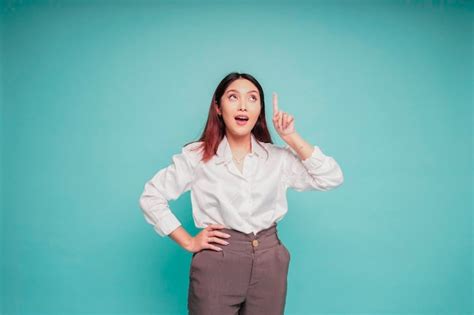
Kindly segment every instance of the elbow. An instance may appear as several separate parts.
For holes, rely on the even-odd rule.
[[[161,193],[156,188],[153,184],[152,181],[148,181],[145,185],[143,190],[138,200],[139,207],[145,212],[150,210],[150,209],[155,207],[155,205],[164,199]]]
[[[148,197],[146,191],[147,191],[145,186],[145,190],[143,191],[138,199],[138,203],[139,207],[143,210],[147,209],[148,203]]]
[[[335,168],[333,168],[333,170],[331,173],[332,175],[328,181],[328,190],[337,188],[337,187],[341,186],[344,182],[344,173],[343,173],[341,168],[340,167],[337,163],[334,163]]]
[[[329,189],[333,189],[336,188],[340,186],[344,183],[344,175],[341,169],[339,168],[337,168],[336,176],[335,176],[331,182],[331,188]]]
[[[323,191],[327,191],[332,190],[342,185],[344,181],[344,176],[340,168],[338,168],[336,172],[332,173],[334,175],[332,176],[327,176],[321,177],[321,176],[314,178],[314,180],[312,186],[317,190]]]
[[[344,182],[344,175],[341,169],[339,167],[337,179],[335,182],[336,183],[336,187],[341,186]]]
[[[141,195],[138,201],[139,206],[141,210],[145,210],[147,203],[146,205],[146,200],[144,196],[142,195]]]
[[[138,199],[138,204],[140,209],[144,211],[147,209],[148,202],[147,202],[149,197],[150,181],[146,182],[140,195]]]

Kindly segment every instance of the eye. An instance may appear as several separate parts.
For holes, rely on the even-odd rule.
[[[251,97],[256,101],[257,101],[257,97],[253,95]]]
[[[229,99],[234,96],[235,98],[235,94],[230,94],[229,97]]]

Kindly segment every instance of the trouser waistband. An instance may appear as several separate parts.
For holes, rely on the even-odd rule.
[[[268,228],[264,229],[260,231],[256,234],[252,233],[245,233],[232,229],[226,228],[220,229],[218,230],[232,236],[228,238],[222,238],[229,242],[229,245],[215,244],[224,250],[241,251],[254,251],[265,250],[281,244],[281,242],[278,236],[277,225],[275,222],[273,225]]]

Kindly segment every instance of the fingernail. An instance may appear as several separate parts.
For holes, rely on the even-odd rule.
[[[230,242],[226,242],[225,240],[225,244],[228,245],[229,243]]]
[[[227,234],[226,235],[227,237],[231,237],[231,235]]]

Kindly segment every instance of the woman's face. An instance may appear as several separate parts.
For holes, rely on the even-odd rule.
[[[254,126],[260,114],[261,108],[260,96],[257,87],[251,82],[249,80],[240,78],[232,82],[227,88],[220,101],[221,107],[216,109],[222,115],[227,131],[236,136],[242,136],[250,133]],[[241,115],[243,119],[238,119]]]

